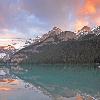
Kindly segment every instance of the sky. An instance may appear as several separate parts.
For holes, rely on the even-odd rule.
[[[100,0],[0,0],[0,39],[11,38],[33,38],[37,36],[41,35],[48,32],[48,31],[52,29],[52,27],[56,26],[64,30],[76,31],[80,29],[84,26],[87,25],[92,27],[100,25]]]

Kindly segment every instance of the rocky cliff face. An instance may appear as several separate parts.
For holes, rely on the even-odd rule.
[[[52,30],[42,36],[39,41],[44,41],[45,43],[48,42],[55,42],[59,41],[57,42],[62,41],[67,41],[68,39],[72,39],[76,37],[76,34],[74,32],[68,31],[63,31],[60,29],[56,27],[55,26]]]
[[[62,41],[69,41],[67,40],[72,39],[76,38],[76,34],[74,32],[68,31],[63,31],[65,32],[61,32],[58,36],[58,38]]]

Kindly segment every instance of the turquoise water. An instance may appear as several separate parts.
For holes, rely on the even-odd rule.
[[[11,74],[16,76],[20,79],[24,81],[24,83],[27,83],[32,85],[37,88],[37,90],[43,91],[43,94],[48,96],[48,95],[53,97],[60,96],[68,98],[76,96],[78,94],[86,95],[90,95],[96,98],[100,96],[100,69],[96,67],[98,66],[92,65],[64,65],[58,64],[60,65],[55,65],[49,64],[51,65],[29,65],[15,66],[11,66],[7,69],[9,69]],[[30,91],[29,95],[27,92],[27,97],[31,95],[32,91]],[[43,100],[50,100],[48,99],[51,97],[45,97],[47,98]],[[38,100],[42,100],[43,99],[36,99]],[[26,100],[25,98],[22,100]],[[23,89],[19,91],[21,91],[24,89],[22,88]],[[29,85],[26,86],[29,87]],[[12,99],[15,100],[17,99]],[[18,91],[17,89],[16,91]],[[1,91],[0,93],[2,93]],[[9,100],[8,98],[7,100]],[[30,100],[32,100],[31,98]]]

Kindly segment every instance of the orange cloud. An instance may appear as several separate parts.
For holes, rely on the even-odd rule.
[[[90,24],[99,26],[100,24],[100,0],[84,0],[83,6],[82,6],[78,8],[76,13],[77,17],[76,21],[75,22],[75,29],[76,31],[80,30],[83,26],[87,26],[87,25],[91,26],[92,25]]]
[[[97,9],[100,5],[100,0],[85,0],[85,4],[84,5],[80,11],[79,14],[86,15],[91,14],[95,14],[97,11]]]
[[[86,21],[82,19],[77,19],[79,20],[76,20],[75,26],[75,30],[78,31],[79,30],[84,26],[88,25],[89,23]]]
[[[93,0],[86,0],[86,3],[82,10],[84,10],[82,12],[86,14],[92,14],[96,13],[96,8],[93,2],[91,1]]]

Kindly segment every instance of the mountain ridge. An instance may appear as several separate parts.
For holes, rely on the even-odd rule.
[[[19,63],[94,63],[99,62],[98,59],[100,56],[100,51],[99,53],[100,47],[99,48],[100,36],[100,26],[95,29],[90,31],[89,30],[88,34],[82,35],[77,38],[77,35],[73,32],[67,31],[62,31],[58,33],[55,33],[54,31],[49,31],[49,35],[47,34],[46,34],[44,39],[44,36],[39,39],[37,41],[30,45],[25,48],[21,49],[19,52],[15,53],[11,59],[9,61],[21,64]],[[70,37],[69,34],[74,34],[73,37]],[[66,32],[67,32],[68,35],[65,36]],[[94,30],[97,32],[95,34]],[[55,34],[50,34],[53,33]],[[95,55],[92,54],[94,53]],[[96,31],[97,30],[99,31]],[[63,34],[65,35],[62,35]],[[68,39],[65,39],[66,38]],[[99,54],[96,54],[97,53]]]

